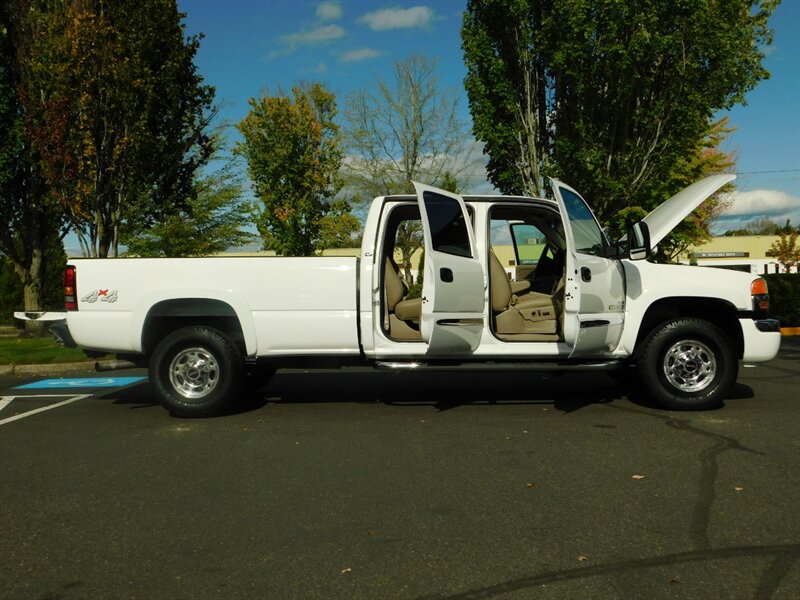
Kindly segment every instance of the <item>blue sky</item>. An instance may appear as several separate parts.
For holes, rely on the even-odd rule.
[[[204,33],[196,62],[203,77],[217,89],[217,101],[225,101],[219,118],[231,124],[240,121],[248,111],[248,98],[280,89],[289,90],[298,81],[320,81],[337,94],[341,110],[346,94],[369,85],[376,76],[391,79],[393,62],[415,53],[437,59],[439,82],[460,96],[461,120],[470,121],[463,81],[465,75],[459,33],[465,0],[392,1],[364,0],[329,2],[296,0],[178,0],[179,9],[187,14],[185,21],[188,34]],[[729,212],[714,226],[717,232],[739,227],[754,217],[768,217],[782,224],[790,217],[794,225],[800,224],[800,34],[800,0],[783,0],[770,21],[776,35],[764,64],[773,76],[747,95],[747,106],[736,106],[729,114],[731,125],[737,129],[727,139],[725,150],[737,152],[739,177]],[[476,173],[474,187],[484,189],[479,183],[483,173]]]

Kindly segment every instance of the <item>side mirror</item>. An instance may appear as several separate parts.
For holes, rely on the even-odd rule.
[[[627,235],[628,249],[628,257],[632,260],[642,260],[648,258],[651,253],[649,229],[646,223],[640,221],[633,224],[629,227]]]

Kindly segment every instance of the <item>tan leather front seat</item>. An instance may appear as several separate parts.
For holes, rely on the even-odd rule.
[[[501,334],[519,334],[523,333],[542,334],[555,334],[557,329],[556,318],[556,305],[552,296],[536,292],[528,292],[518,297],[513,294],[511,282],[502,265],[493,252],[489,252],[490,285],[492,310],[495,317],[496,333]]]

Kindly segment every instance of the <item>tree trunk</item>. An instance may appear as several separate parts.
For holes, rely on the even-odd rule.
[[[42,301],[44,285],[44,262],[42,249],[36,248],[31,251],[30,267],[24,268],[20,265],[15,264],[15,270],[23,282],[24,312],[33,312],[43,310]],[[37,337],[46,335],[46,329],[43,322],[37,321],[25,321],[25,331],[26,335]]]

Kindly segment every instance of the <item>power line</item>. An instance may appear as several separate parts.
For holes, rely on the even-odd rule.
[[[732,173],[738,175],[755,174],[760,174],[781,173],[800,172],[800,169],[788,169],[784,170],[774,170],[760,171],[738,172],[734,172]]]

